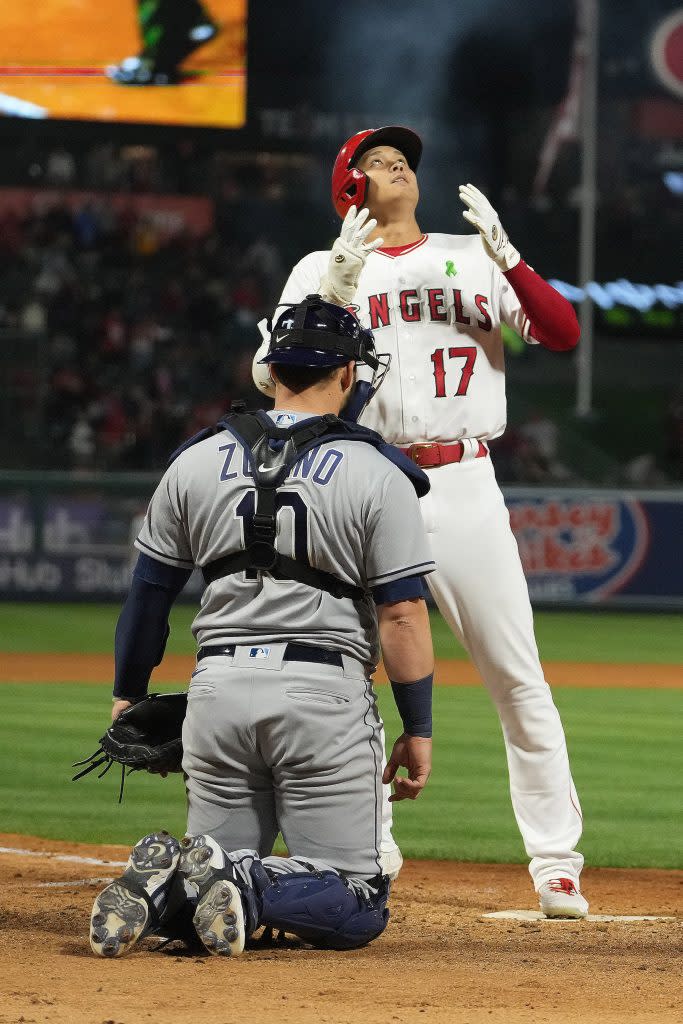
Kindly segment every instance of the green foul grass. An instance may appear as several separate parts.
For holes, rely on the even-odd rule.
[[[151,829],[162,827],[181,834],[184,826],[184,795],[180,776],[162,779],[135,773],[127,781],[124,803],[117,805],[118,781],[115,769],[99,782],[94,775],[72,784],[70,762],[91,752],[106,723],[109,705],[108,688],[83,685],[6,685],[0,689],[0,778],[0,830],[55,838],[129,844]],[[554,692],[566,728],[576,783],[582,798],[586,826],[581,848],[591,865],[683,867],[683,828],[680,815],[680,783],[683,761],[679,730],[680,695],[674,691],[562,690]],[[417,802],[396,805],[395,832],[406,856],[505,862],[526,860],[509,804],[504,752],[496,715],[481,687],[436,689],[434,772],[427,790]],[[388,688],[381,687],[380,696],[389,742],[397,733],[397,722]]]
[[[683,663],[683,634],[679,616],[668,614],[609,613],[593,611],[567,612],[536,612],[536,633],[542,657],[546,659],[593,662]],[[107,653],[112,650],[114,630],[119,609],[116,605],[0,603],[0,650],[8,652],[62,652]],[[171,633],[167,648],[170,653],[189,653],[195,651],[190,626],[196,608],[182,603],[174,608],[171,617]],[[465,654],[453,637],[440,615],[434,611],[431,617],[435,651],[438,657],[465,658]]]

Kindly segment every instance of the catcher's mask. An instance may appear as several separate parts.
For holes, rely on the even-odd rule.
[[[344,410],[344,419],[356,421],[383,381],[390,365],[391,355],[376,353],[373,333],[361,325],[354,315],[345,309],[322,299],[320,295],[308,295],[304,301],[285,308],[271,329],[270,351],[259,362],[268,364],[326,368],[341,366],[351,361],[368,367],[372,375],[370,380],[357,379],[351,396]]]
[[[369,180],[367,175],[356,166],[361,157],[371,148],[382,145],[393,145],[404,154],[411,169],[416,172],[422,152],[422,142],[418,135],[410,129],[402,126],[385,126],[377,129],[368,129],[358,132],[346,141],[337,155],[332,173],[332,202],[337,213],[343,219],[352,203],[359,209],[364,206],[366,202]]]

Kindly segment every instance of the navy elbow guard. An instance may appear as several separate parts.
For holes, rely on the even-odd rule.
[[[432,734],[432,704],[433,672],[429,675],[410,683],[399,683],[391,681],[393,694],[403,725],[405,733],[409,735],[430,738]]]

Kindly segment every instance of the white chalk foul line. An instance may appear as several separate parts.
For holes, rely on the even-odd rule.
[[[538,921],[546,923],[576,923],[580,920],[585,920],[589,922],[628,922],[651,921],[671,921],[677,919],[673,916],[588,914],[585,919],[567,918],[548,918],[541,911],[511,910],[488,913],[481,916],[487,919],[530,921]]]
[[[35,851],[26,849],[5,847],[0,847],[0,854],[18,855],[49,858],[57,861],[104,866],[109,866],[120,867],[125,866],[126,862],[86,857],[75,855],[58,854],[54,851]]]
[[[53,881],[34,883],[33,887],[48,888],[55,888],[60,887],[64,888],[81,887],[97,884],[107,884],[114,881],[113,877],[92,877],[94,878],[79,879],[71,881]]]

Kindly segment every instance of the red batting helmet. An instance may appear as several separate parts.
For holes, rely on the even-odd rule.
[[[347,140],[339,152],[335,162],[332,174],[332,202],[339,216],[343,218],[351,205],[361,208],[366,200],[368,185],[368,176],[355,166],[360,157],[372,147],[382,145],[392,145],[403,152],[411,169],[416,171],[422,153],[422,143],[418,135],[410,129],[400,126],[386,126],[378,129],[369,129],[357,133]]]

